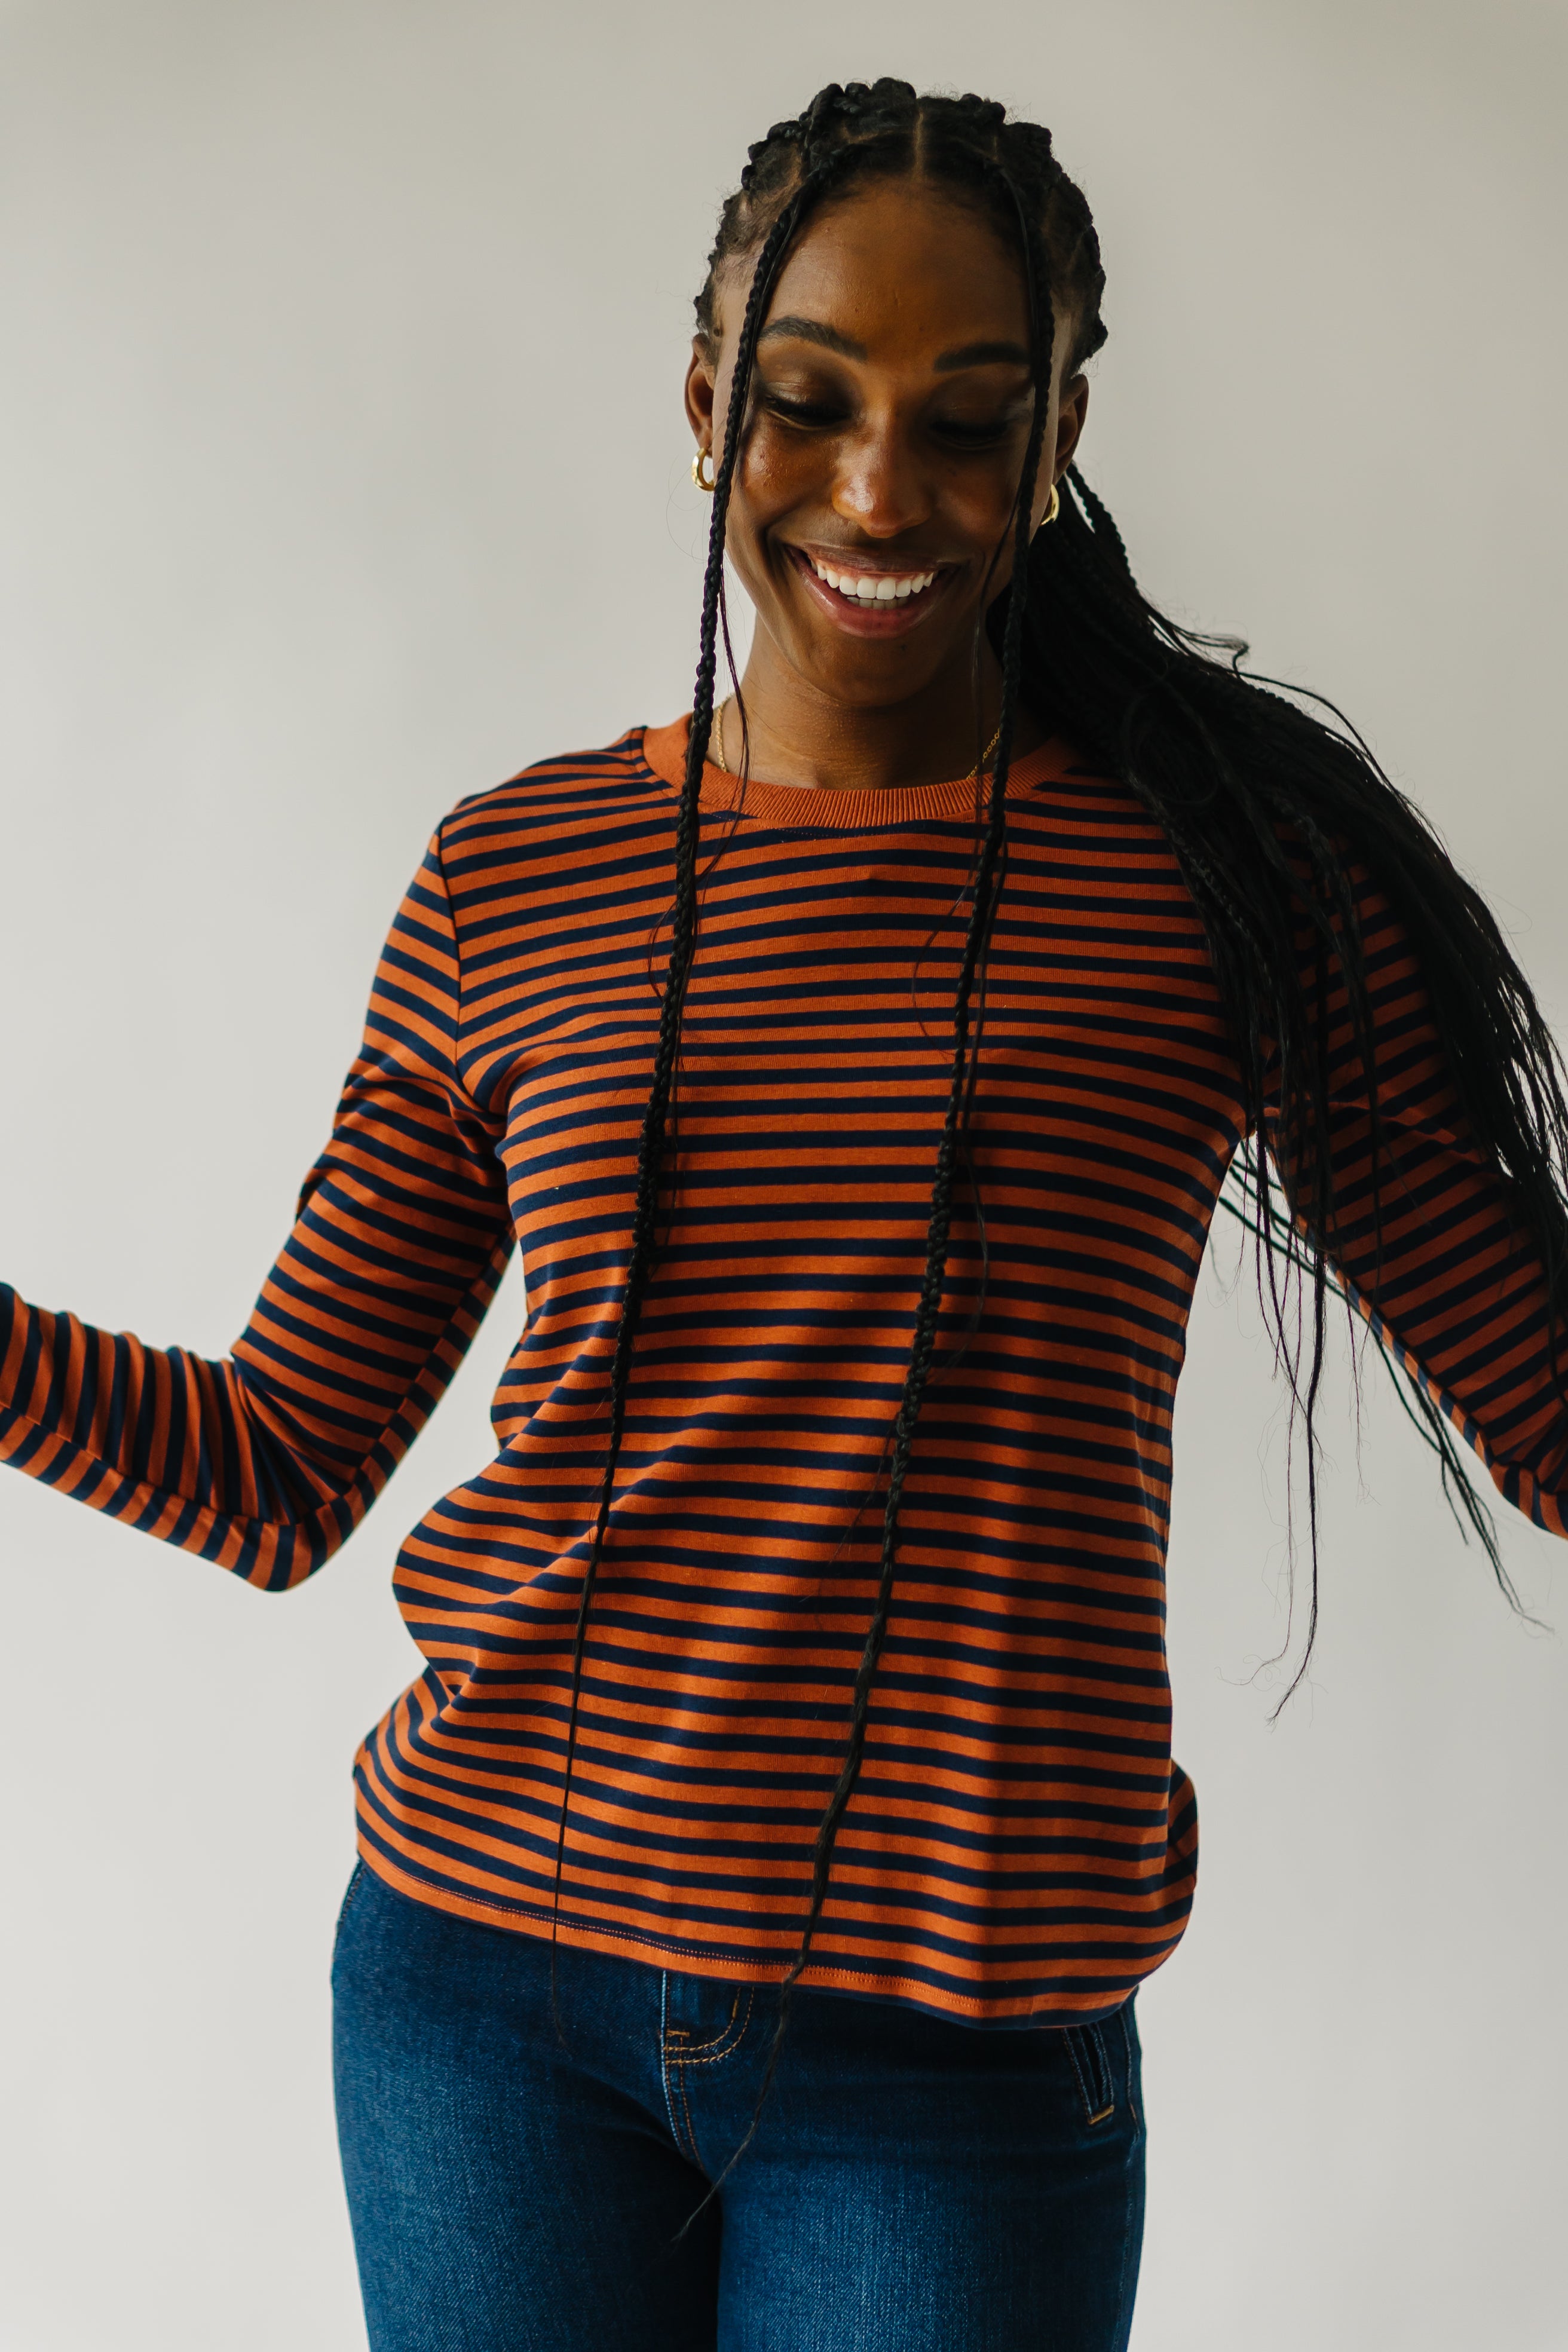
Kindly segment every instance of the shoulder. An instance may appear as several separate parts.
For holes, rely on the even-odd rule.
[[[1148,866],[1152,874],[1173,877],[1180,871],[1167,833],[1131,786],[1085,754],[1059,733],[1020,762],[1008,786],[1009,831],[1022,842],[1037,842],[1043,850],[1071,847],[1077,854]]]
[[[647,727],[638,725],[605,748],[572,751],[537,761],[499,784],[460,800],[437,826],[433,849],[449,885],[459,886],[481,874],[526,866],[559,867],[630,834],[664,834],[674,819],[668,786],[648,763],[646,750]]]
[[[564,824],[591,824],[599,815],[609,817],[639,800],[663,799],[668,789],[648,763],[645,747],[649,730],[640,724],[604,748],[571,751],[536,761],[503,782],[459,801],[437,828],[443,849],[474,844],[515,831],[525,834]]]

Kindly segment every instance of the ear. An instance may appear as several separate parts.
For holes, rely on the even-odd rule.
[[[1064,385],[1059,401],[1056,442],[1051,467],[1052,482],[1059,481],[1071,464],[1084,428],[1089,395],[1089,383],[1086,376],[1079,373]]]
[[[686,412],[700,450],[712,450],[714,439],[714,406],[716,370],[704,338],[698,336],[693,339],[691,357],[686,377],[684,392]]]

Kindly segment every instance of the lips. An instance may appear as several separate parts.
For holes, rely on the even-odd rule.
[[[861,561],[847,555],[840,563],[792,545],[787,551],[814,602],[842,629],[853,635],[879,637],[902,635],[917,625],[942,597],[959,568],[947,563],[919,569],[867,568]]]
[[[913,572],[865,572],[853,564],[835,568],[816,557],[806,555],[817,577],[849,603],[860,604],[904,601],[927,591],[937,577],[935,568]]]

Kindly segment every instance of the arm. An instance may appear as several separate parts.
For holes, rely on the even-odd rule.
[[[1479,1152],[1467,1127],[1420,979],[1396,920],[1382,896],[1364,882],[1358,893],[1376,1045],[1376,1169],[1382,1237],[1373,1207],[1373,1126],[1369,1092],[1337,971],[1325,1006],[1332,1149],[1339,1224],[1332,1254],[1336,1272],[1355,1306],[1479,1456],[1502,1495],[1538,1526],[1568,1536],[1568,1334],[1561,1311],[1551,1312],[1540,1254],[1515,1219],[1505,1187]]]
[[[174,1349],[164,1352],[29,1306],[0,1285],[0,1459],[133,1526],[204,1556],[265,1589],[287,1589],[308,1577],[356,1527],[434,1408],[476,1332],[509,1256],[512,1237],[494,1134],[465,1093],[455,1065],[461,962],[437,838],[397,916],[376,974],[362,1050],[348,1076],[328,1147],[306,1180],[295,1224],[231,1359],[212,1362]]]

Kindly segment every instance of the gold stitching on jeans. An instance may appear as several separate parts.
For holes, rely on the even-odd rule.
[[[688,2055],[691,2059],[697,2059],[702,2053],[716,2051],[734,2026],[743,1988],[737,1986],[729,2018],[715,2037],[708,2044],[693,2045]],[[680,2034],[682,2041],[686,2038],[683,2031]]]
[[[1071,2025],[1063,2030],[1063,2042],[1078,2082],[1087,2126],[1089,2129],[1114,2116],[1117,2108],[1110,2065],[1097,2025],[1085,2026]],[[1095,2075],[1094,2093],[1100,2090],[1101,2077],[1111,2095],[1110,2103],[1090,2113],[1091,2090],[1085,2062]],[[1080,2057],[1080,2041],[1084,2051]]]
[[[662,2060],[667,2099],[672,2091],[684,2122],[685,2151],[699,2166],[702,2163],[690,2108],[687,2070],[695,2065],[721,2063],[737,2048],[746,2034],[752,2009],[755,1987],[738,1988],[728,2021],[714,2040],[692,2052],[677,2045],[684,2042],[685,2029],[665,2028],[663,2037]],[[745,2006],[742,2012],[742,1992],[745,1994]],[[679,2144],[681,2135],[679,2126],[675,2134]]]
[[[702,2047],[700,2052],[678,2053],[676,2062],[682,2066],[719,2063],[731,2054],[743,2038],[749,2025],[754,1988],[746,1988],[746,2010],[737,2024],[736,2013],[741,2004],[739,1992],[728,2024],[715,2042]]]
[[[701,2160],[696,2139],[693,2121],[689,2106],[688,2090],[683,2073],[679,2077],[679,2087],[681,2109],[684,2116],[688,2147],[692,2160],[700,2166]]]

